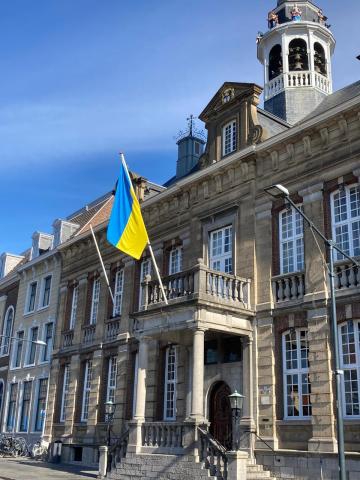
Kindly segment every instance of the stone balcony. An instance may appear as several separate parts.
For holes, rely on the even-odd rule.
[[[250,297],[250,287],[251,283],[250,279],[244,278],[238,276],[212,270],[200,263],[193,268],[171,275],[162,278],[165,294],[168,301],[168,307],[189,302],[194,302],[214,305],[227,308],[247,311],[251,310]],[[141,286],[143,303],[138,312],[142,312],[160,308],[163,309],[167,307],[164,301],[163,295],[157,279],[153,279],[149,276]]]
[[[276,276],[272,278],[273,298],[275,303],[279,305],[288,302],[294,302],[302,301],[304,297],[305,291],[305,276],[304,272],[296,272],[288,274]]]

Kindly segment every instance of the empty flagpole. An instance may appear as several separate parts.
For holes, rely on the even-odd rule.
[[[168,301],[165,292],[163,285],[158,267],[156,261],[151,244],[150,245],[150,241],[148,238],[148,245],[150,253],[154,267],[159,283],[164,300],[165,304],[168,305]],[[125,167],[126,174],[127,174],[130,185],[132,185],[132,182],[129,173],[124,154],[120,151],[120,157]]]
[[[148,245],[150,253],[153,263],[155,270],[160,286],[166,306],[167,304],[168,306],[168,302],[163,285],[160,275],[160,274],[156,261],[151,245],[149,240],[148,242]]]
[[[94,233],[93,228],[91,224],[89,224],[90,228],[94,241],[96,248],[100,261],[104,275],[109,291],[113,305],[115,305],[114,296],[112,291],[110,285],[107,274],[102,258],[97,241]]]

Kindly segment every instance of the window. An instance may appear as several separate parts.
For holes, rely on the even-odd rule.
[[[53,344],[53,323],[47,323],[45,326],[45,336],[44,340],[46,344],[46,345],[41,348],[43,348],[42,355],[42,360],[43,362],[48,361],[50,360]]]
[[[35,431],[42,432],[43,428],[46,410],[47,389],[48,383],[48,378],[44,378],[39,380],[38,386],[38,390],[36,410],[35,427]]]
[[[144,296],[144,289],[145,287],[141,283],[145,282],[146,276],[151,274],[151,264],[150,259],[147,259],[142,261],[141,265],[140,278],[140,286],[139,303],[139,307],[143,307],[145,299]]]
[[[11,385],[10,383],[9,398],[8,409],[7,414],[6,427],[6,431],[9,432],[13,432],[15,429],[15,424],[16,402],[17,398],[18,384],[16,383],[12,383]]]
[[[72,296],[71,310],[70,319],[70,330],[73,330],[75,326],[76,319],[77,313],[78,297],[79,291],[79,286],[77,285],[73,287]]]
[[[4,389],[4,384],[3,380],[0,379],[0,419],[1,417],[3,403]]]
[[[286,209],[280,212],[279,221],[280,251],[280,266],[281,274],[285,274],[293,272],[302,271],[304,268],[304,254],[303,231],[303,220],[300,214],[293,208],[289,209]]]
[[[284,393],[285,419],[302,418],[311,416],[311,403],[310,399],[311,389],[311,385],[309,379],[309,367],[308,354],[309,350],[307,330],[301,329],[298,330],[292,329],[283,335],[283,359]]]
[[[182,247],[175,247],[177,248],[173,248],[170,252],[169,263],[169,275],[172,275],[178,273],[182,270],[182,259],[183,251]]]
[[[28,354],[27,365],[31,365],[35,364],[35,360],[37,347],[36,342],[38,338],[38,327],[32,327],[30,331],[30,340]]]
[[[116,378],[117,374],[117,358],[118,357],[114,356],[109,358],[108,363],[108,381],[107,386],[106,401],[111,401],[115,403]]]
[[[228,226],[215,231],[210,233],[210,269],[226,273],[232,273],[233,269],[232,260],[232,226]]]
[[[9,353],[10,347],[11,341],[10,343],[10,339],[12,332],[12,328],[14,316],[14,309],[11,305],[6,311],[2,334],[3,334],[2,338],[1,339],[1,347],[0,351],[2,356],[10,354]]]
[[[64,367],[63,385],[62,392],[61,406],[60,413],[60,422],[64,422],[66,418],[66,409],[68,405],[69,392],[70,380],[70,365],[66,364]]]
[[[201,151],[200,143],[198,142],[194,142],[194,149],[195,155],[200,155]]]
[[[92,361],[88,360],[85,364],[84,380],[83,397],[81,416],[81,421],[84,422],[88,420],[89,403],[90,397],[91,386],[92,374]]]
[[[282,49],[281,45],[277,44],[270,50],[268,71],[269,81],[270,81],[275,78],[281,74],[283,70],[282,63]]]
[[[216,339],[212,340],[210,340],[205,342],[204,347],[204,361],[205,365],[217,364],[218,362],[218,343]]]
[[[359,321],[353,321],[351,320],[346,323],[339,326],[340,358],[341,367],[344,371],[344,375],[342,376],[343,386],[343,403],[345,407],[344,415],[347,417],[360,417],[360,401],[359,397],[360,377],[360,334]]]
[[[309,70],[309,61],[307,49],[307,44],[305,40],[299,38],[292,40],[289,44],[289,49],[288,62],[290,71],[305,71]]]
[[[17,368],[21,366],[21,360],[23,347],[24,331],[18,331],[16,335],[16,341],[14,347],[15,347],[13,359],[13,368]]]
[[[98,311],[100,295],[100,278],[96,278],[93,283],[92,298],[91,309],[90,320],[90,324],[92,325],[96,324],[97,320]]]
[[[333,194],[332,201],[333,238],[340,248],[346,253],[351,256],[360,256],[360,188],[359,184],[354,186],[345,186]],[[342,260],[343,256],[337,252],[335,254],[337,260]]]
[[[121,315],[122,303],[123,292],[124,276],[124,270],[122,269],[116,272],[114,291],[114,293],[113,317],[115,317]]]
[[[164,408],[164,420],[176,420],[176,392],[177,370],[177,362],[176,347],[170,345],[166,351],[165,381]]]
[[[237,362],[241,361],[242,357],[242,346],[240,337],[227,337],[223,339],[223,362],[226,363]]]
[[[223,154],[224,156],[229,154],[233,152],[237,149],[237,126],[236,121],[231,121],[230,123],[226,124],[223,128]]]
[[[28,290],[27,300],[25,313],[30,313],[34,311],[35,307],[35,302],[37,286],[37,282],[33,282],[29,285]]]
[[[43,308],[48,306],[50,302],[51,281],[52,278],[50,274],[42,280],[42,286],[41,299],[40,308]]]
[[[30,407],[31,393],[32,385],[32,381],[26,381],[23,385],[23,395],[21,408],[21,412],[19,430],[21,432],[26,432],[28,431],[29,423]]]

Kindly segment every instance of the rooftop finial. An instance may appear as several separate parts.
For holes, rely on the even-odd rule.
[[[175,138],[178,141],[186,137],[192,137],[194,136],[199,138],[200,139],[205,140],[206,136],[203,130],[196,128],[196,124],[195,120],[198,118],[191,114],[187,117],[187,121],[188,123],[186,131],[180,130],[178,134]]]

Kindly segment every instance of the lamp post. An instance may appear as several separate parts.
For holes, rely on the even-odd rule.
[[[32,340],[26,339],[24,338],[20,339],[16,337],[2,334],[0,334],[0,338],[8,338],[9,340],[24,341],[31,343],[33,343],[36,345],[42,346],[46,346],[47,345],[46,342],[45,342],[41,340]]]
[[[334,249],[346,258],[351,261],[353,265],[360,267],[359,263],[355,261],[340,248],[335,243],[332,239],[328,239],[313,223],[291,199],[288,189],[280,184],[275,184],[265,189],[264,191],[275,198],[283,198],[298,212],[308,225],[323,241],[326,246],[329,250],[329,276],[331,307],[331,318],[333,338],[333,350],[335,362],[336,392],[336,409],[337,429],[338,451],[339,475],[339,480],[346,480],[345,456],[344,449],[343,405],[342,392],[342,387],[341,376],[345,373],[340,368],[340,361],[338,335],[336,305],[334,279],[336,275],[334,271]]]
[[[111,439],[111,428],[113,421],[116,408],[116,404],[115,404],[110,400],[109,400],[105,402],[105,421],[107,425],[107,445],[108,449],[107,468],[107,472],[110,468],[112,459],[110,451]]]
[[[228,396],[232,412],[233,421],[232,450],[238,451],[240,446],[240,420],[243,407],[243,402],[245,397],[241,394],[240,394],[235,390],[232,394]]]

